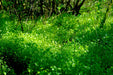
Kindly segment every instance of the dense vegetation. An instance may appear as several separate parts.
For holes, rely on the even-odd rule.
[[[0,75],[113,75],[113,18],[113,9],[112,0],[1,0],[0,3]]]

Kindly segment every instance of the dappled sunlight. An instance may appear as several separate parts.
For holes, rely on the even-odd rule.
[[[78,0],[78,5],[85,1],[84,5],[78,10],[80,10],[79,12],[74,10],[74,5],[73,1],[69,2],[69,6],[66,0],[60,1],[62,0],[54,0],[59,2],[54,4],[54,2],[55,1],[50,0],[51,5],[47,6],[43,3],[45,3],[49,4],[48,0],[42,1],[44,0],[35,1],[34,1],[33,5],[25,0],[24,4],[22,4],[18,5],[18,0],[17,0],[17,4],[15,1],[12,5],[14,6],[9,6],[5,10],[6,5],[5,5],[1,8],[0,6],[1,11],[0,12],[0,20],[1,18],[0,25],[0,63],[3,67],[0,67],[0,75],[112,75],[113,73],[113,40],[113,12],[112,14],[113,7],[109,8],[110,6],[108,7],[110,1],[104,0],[95,1],[89,0],[88,1],[82,0]],[[16,3],[19,9],[15,9],[15,5]],[[39,5],[41,1],[43,6]],[[53,4],[55,5],[54,10],[52,5]],[[14,9],[10,11],[9,11],[12,7]],[[61,2],[65,1],[65,3],[64,4]],[[29,5],[34,6],[31,8]],[[5,0],[1,1],[5,3]],[[24,7],[19,7],[19,6],[23,6]],[[8,0],[9,2],[10,4],[10,0]],[[34,7],[36,4],[37,6]]]

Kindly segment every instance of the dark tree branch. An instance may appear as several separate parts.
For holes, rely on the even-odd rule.
[[[85,0],[82,1],[81,4],[79,4],[80,0],[77,0],[75,5],[73,9],[73,14],[75,14],[76,17],[79,13],[81,7],[84,4]],[[76,13],[76,14],[75,13]]]
[[[84,4],[85,0],[83,0],[81,4],[77,6],[80,7]]]
[[[108,13],[112,4],[112,0],[111,1],[108,5],[107,10],[106,8],[106,12],[100,24],[100,28],[103,28],[104,25],[107,17],[108,15]]]

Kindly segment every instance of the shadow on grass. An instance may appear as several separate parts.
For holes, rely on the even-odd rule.
[[[21,43],[22,45],[22,38],[15,38],[15,36],[11,37],[13,38],[9,38],[5,39],[7,38],[0,40],[0,57],[3,57],[3,60],[6,61],[6,65],[7,64],[9,68],[14,69],[15,73],[18,75],[20,75],[22,72],[27,70],[27,66],[29,62],[30,58],[29,57],[25,58],[25,56],[29,55],[30,57],[29,53],[26,54],[22,52],[26,51],[28,50],[24,50],[26,49],[19,44]]]

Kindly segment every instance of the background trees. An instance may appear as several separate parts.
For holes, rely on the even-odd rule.
[[[25,21],[32,19],[37,19],[37,17],[44,15],[46,16],[44,17],[49,17],[54,14],[58,14],[57,15],[63,12],[67,13],[70,12],[74,15],[76,15],[76,17],[79,13],[79,11],[81,7],[85,1],[86,0],[1,0],[0,5],[0,9],[6,10],[6,11],[10,13],[10,15],[14,15],[13,16],[15,15],[18,21],[18,25],[16,26],[20,25],[21,26],[21,30],[24,31],[23,25],[22,22],[23,20],[27,20]]]
[[[49,12],[45,14],[51,15],[54,14],[59,14],[61,12],[65,12],[72,11],[74,15],[75,14],[78,15],[79,13],[79,11],[81,7],[85,1],[86,0],[15,0],[17,1],[13,0],[2,0],[1,3],[2,6],[3,4],[3,9],[8,10],[6,11],[10,11],[10,13],[14,13],[15,11],[15,14],[19,13],[20,15],[20,13],[29,16],[27,15],[32,16],[30,15],[34,16],[33,15],[37,16],[44,15],[45,13],[45,12],[49,11]]]

